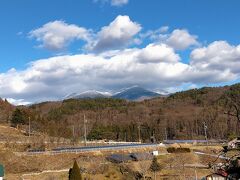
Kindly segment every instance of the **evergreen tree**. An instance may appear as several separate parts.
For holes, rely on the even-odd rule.
[[[153,173],[154,171],[154,179],[156,180],[156,172],[160,171],[162,168],[160,164],[158,163],[157,158],[155,155],[152,161],[152,165],[151,163],[150,169]]]
[[[24,124],[24,113],[18,108],[17,107],[13,113],[11,121],[11,124],[15,127],[19,124]]]
[[[75,159],[74,163],[73,168],[72,167],[69,171],[69,180],[82,180],[82,175],[81,177],[80,169]]]

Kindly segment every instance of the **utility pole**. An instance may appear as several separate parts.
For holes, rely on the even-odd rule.
[[[141,132],[140,125],[138,125],[138,137],[140,143],[141,141]]]
[[[31,130],[30,117],[28,117],[29,123],[29,130],[28,128],[29,132],[29,138],[30,136]]]
[[[167,142],[168,139],[167,128],[165,128],[165,139]]]
[[[197,171],[197,170],[195,165],[195,180],[198,180]]]
[[[125,142],[127,142],[127,132],[125,131],[124,135],[125,133]]]
[[[73,124],[72,129],[72,133],[74,139],[75,136],[75,128]]]
[[[155,135],[155,130],[152,130],[152,133],[151,142],[154,143],[156,142]]]
[[[208,143],[207,130],[208,126],[207,128],[206,122],[203,122],[204,128],[205,139],[207,144],[207,148],[208,147]]]
[[[85,113],[84,116],[84,142],[86,147],[87,145],[87,132],[86,125],[87,121],[85,117]]]

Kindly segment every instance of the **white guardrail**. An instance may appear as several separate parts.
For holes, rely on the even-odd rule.
[[[150,148],[165,147],[165,145],[161,144],[123,144],[119,145],[115,145],[99,146],[74,147],[62,148],[56,148],[50,151],[35,151],[27,152],[28,155],[41,154],[53,154],[70,153],[86,152],[97,151],[115,150],[121,150],[135,148]]]

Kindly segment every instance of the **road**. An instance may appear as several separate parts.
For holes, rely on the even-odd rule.
[[[120,145],[115,145],[99,146],[95,146],[77,147],[69,147],[57,148],[53,149],[50,151],[39,151],[35,150],[27,152],[27,154],[31,155],[32,154],[50,154],[67,153],[72,153],[85,152],[98,151],[115,150],[122,150],[134,148],[152,148],[165,147],[165,145],[161,144],[122,144]]]
[[[40,175],[46,173],[54,173],[67,172],[70,170],[68,169],[64,169],[60,170],[45,170],[41,172],[30,173],[24,174],[21,176],[21,180],[31,180],[28,178],[25,177],[27,176],[33,176]]]

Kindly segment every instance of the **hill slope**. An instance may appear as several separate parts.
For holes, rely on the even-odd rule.
[[[30,106],[25,108],[32,119],[32,128],[36,130],[46,132],[51,136],[72,138],[72,132],[74,126],[74,138],[83,138],[84,132],[84,114],[87,120],[88,139],[107,139],[120,140],[137,141],[140,127],[141,139],[146,142],[150,141],[151,136],[154,136],[158,141],[163,140],[166,136],[170,139],[204,139],[203,121],[208,125],[208,137],[217,139],[231,137],[235,135],[240,135],[239,121],[240,117],[240,84],[235,85],[215,88],[208,88],[194,89],[173,94],[168,97],[159,97],[139,102],[135,102],[118,99],[107,98],[85,99],[71,99],[60,102],[47,102]]]
[[[9,103],[5,100],[2,100],[0,97],[0,123],[7,123],[11,116],[12,112],[14,108],[14,106]]]

